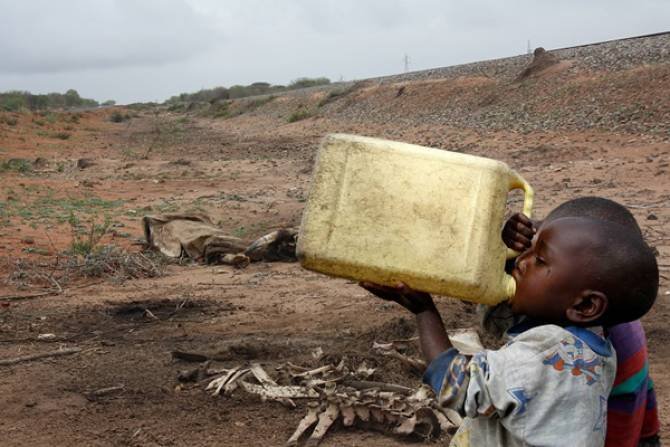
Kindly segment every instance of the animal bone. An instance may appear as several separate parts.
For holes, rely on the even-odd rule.
[[[250,367],[250,371],[254,376],[264,387],[273,386],[277,386],[277,383],[273,380],[270,377],[262,367],[257,363],[252,363]],[[290,408],[295,408],[296,404],[290,399],[279,398],[278,401],[284,405]]]
[[[254,395],[255,394],[267,399],[276,400],[286,398],[318,398],[319,394],[317,391],[299,386],[270,386],[266,387],[241,381],[240,384],[244,390]]]
[[[340,411],[342,415],[343,423],[344,426],[348,427],[353,425],[355,421],[356,415],[356,414],[353,407],[351,406],[341,406]]]
[[[307,443],[307,446],[316,446],[323,438],[328,430],[336,420],[340,413],[338,406],[334,404],[329,404],[325,411],[324,411],[319,415],[319,419],[317,425],[314,430]]]
[[[235,368],[228,370],[221,376],[211,381],[206,388],[206,390],[214,389],[212,395],[218,395],[226,384],[236,372],[240,370],[240,367],[235,367]]]
[[[309,429],[313,425],[317,422],[319,414],[318,412],[319,408],[317,404],[316,406],[310,406],[307,413],[299,423],[299,424],[295,431],[289,439],[286,444],[288,446],[293,446],[297,445],[299,439],[305,431]]]

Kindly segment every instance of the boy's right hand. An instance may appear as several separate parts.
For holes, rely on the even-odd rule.
[[[406,308],[412,313],[417,314],[435,308],[431,295],[427,293],[413,290],[404,283],[400,283],[394,287],[388,286],[384,286],[368,282],[361,282],[359,285],[376,296],[382,299],[395,302]]]
[[[502,238],[506,246],[518,252],[523,252],[531,246],[531,241],[536,231],[534,222],[522,213],[516,213],[509,218],[505,224],[502,233]]]

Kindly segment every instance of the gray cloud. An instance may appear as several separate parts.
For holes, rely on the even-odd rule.
[[[403,54],[409,54],[411,69],[431,68],[524,53],[528,42],[548,49],[667,30],[670,5],[666,0],[564,0],[560,2],[539,0],[215,0],[0,0],[0,90],[23,89],[39,92],[77,89],[83,96],[127,102],[165,99],[181,92],[222,85],[260,81],[284,84],[302,76],[327,76],[333,79],[358,79],[403,71]]]
[[[0,71],[26,73],[75,71],[85,69],[104,69],[140,65],[158,65],[189,58],[211,46],[221,36],[205,16],[199,14],[183,0],[145,0],[141,1],[125,0],[71,0],[60,2],[40,1],[2,2],[0,20]]]

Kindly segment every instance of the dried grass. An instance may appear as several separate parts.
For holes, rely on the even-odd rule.
[[[85,255],[69,253],[60,253],[52,262],[36,262],[29,259],[3,259],[1,263],[6,265],[1,269],[8,272],[4,281],[5,285],[21,290],[49,289],[57,293],[62,292],[62,288],[78,280],[88,278],[98,278],[120,283],[130,279],[162,277],[166,266],[171,261],[158,252],[154,251],[131,252],[117,246],[107,245],[96,249]]]

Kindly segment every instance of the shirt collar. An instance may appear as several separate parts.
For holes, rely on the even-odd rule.
[[[588,328],[573,326],[568,326],[563,328],[588,345],[591,350],[600,355],[608,357],[612,355],[612,351],[610,343],[603,337],[595,332],[593,331],[598,329],[598,327]],[[524,318],[507,331],[508,337],[515,337],[528,330],[543,324],[528,318]]]

